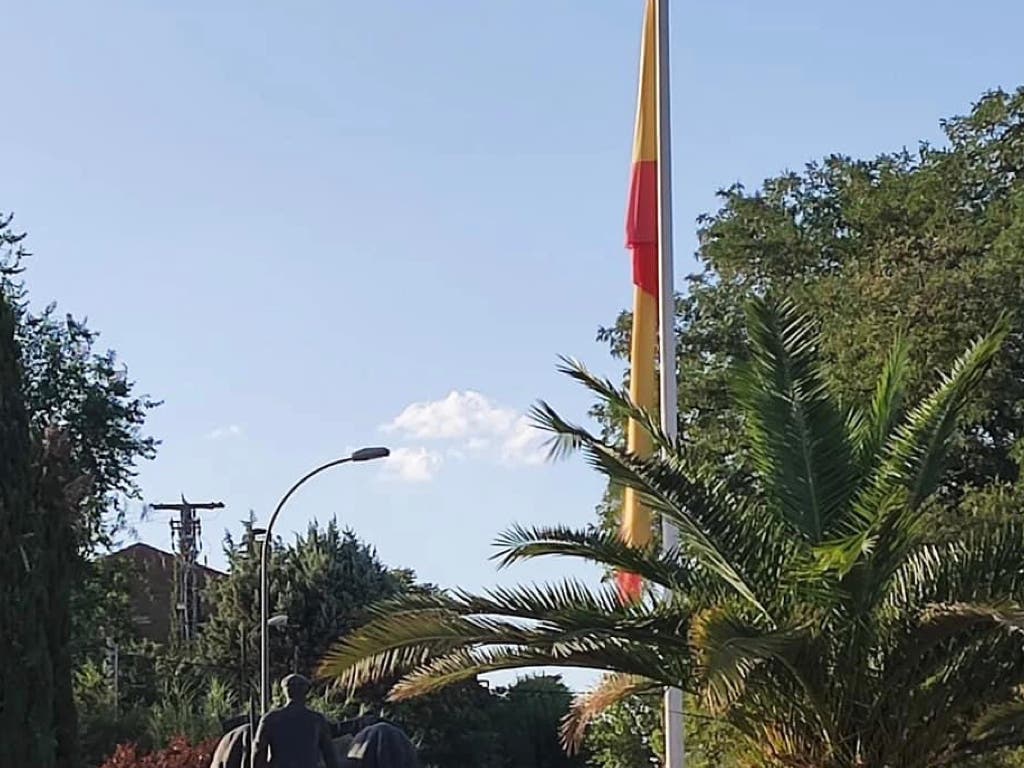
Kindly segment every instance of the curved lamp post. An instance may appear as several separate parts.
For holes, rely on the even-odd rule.
[[[261,548],[260,576],[261,634],[261,667],[260,682],[261,714],[265,714],[269,706],[270,698],[269,659],[269,599],[268,574],[269,556],[272,539],[273,526],[284,506],[297,489],[313,477],[333,467],[352,462],[361,462],[384,458],[390,455],[389,449],[382,447],[369,447],[357,450],[349,456],[331,461],[312,470],[297,481],[283,496],[274,511],[267,525]]]

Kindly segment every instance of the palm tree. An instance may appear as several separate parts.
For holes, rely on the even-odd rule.
[[[564,369],[615,409],[642,423],[663,452],[643,459],[565,420],[543,402],[534,410],[537,424],[552,433],[553,454],[579,451],[614,483],[635,488],[649,506],[679,528],[679,548],[667,553],[630,548],[609,533],[561,528],[513,529],[498,540],[502,565],[549,554],[577,558],[641,575],[652,588],[639,602],[623,605],[611,587],[593,590],[575,582],[495,590],[478,596],[464,592],[408,596],[376,607],[375,618],[334,646],[319,672],[351,686],[399,678],[390,695],[397,699],[417,696],[482,673],[541,665],[594,668],[609,673],[595,690],[578,702],[566,735],[577,739],[590,718],[623,697],[665,686],[681,686],[716,716],[731,724],[761,765],[817,768],[955,766],[968,757],[1024,743],[1024,525],[1017,522],[981,525],[948,540],[936,541],[925,525],[930,502],[934,506],[959,417],[1009,331],[1005,320],[966,351],[923,401],[907,408],[902,398],[908,367],[905,345],[897,340],[870,402],[857,407],[838,403],[826,388],[813,324],[789,302],[757,301],[748,310],[749,360],[734,374],[734,403],[746,426],[745,466],[700,466],[684,439],[672,440],[618,388],[571,362]]]

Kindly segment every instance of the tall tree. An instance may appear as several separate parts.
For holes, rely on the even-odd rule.
[[[9,276],[0,273],[0,447],[0,538],[8,555],[0,559],[0,765],[55,766],[56,753],[53,671],[47,635],[47,602],[44,539],[46,532],[33,501],[32,443],[29,428],[29,416],[24,401],[21,356],[15,337],[16,315],[10,296]]]
[[[353,533],[341,530],[335,519],[322,526],[315,521],[289,545],[278,539],[273,543],[269,576],[271,614],[287,615],[288,626],[271,630],[271,675],[275,680],[294,669],[308,675],[332,641],[348,632],[361,621],[363,611],[374,602],[398,595],[401,579],[386,568],[372,548],[357,539]],[[200,647],[204,660],[215,667],[236,672],[235,681],[242,672],[241,650],[245,650],[248,680],[252,681],[259,667],[259,544],[253,539],[251,518],[239,542],[227,535],[224,549],[229,565],[227,578],[211,582],[206,596],[211,615],[203,628]],[[244,700],[244,690],[237,691]]]
[[[562,748],[560,736],[561,723],[570,710],[573,696],[559,676],[537,675],[524,677],[500,693],[501,702],[498,717],[498,721],[508,768],[571,768],[584,766],[583,753],[569,754]]]
[[[132,394],[133,386],[112,352],[95,352],[96,334],[69,316],[59,321],[53,304],[37,314],[31,311],[20,273],[27,255],[23,236],[13,231],[10,217],[0,215],[0,291],[3,308],[5,415],[1,427],[10,439],[3,442],[9,472],[20,473],[24,440],[30,446],[28,486],[12,479],[4,513],[16,516],[4,532],[18,556],[8,566],[23,571],[3,583],[21,616],[6,643],[18,653],[0,653],[4,692],[4,716],[14,723],[31,709],[12,744],[31,738],[36,758],[24,764],[72,766],[78,762],[71,668],[85,659],[84,650],[98,646],[97,638],[72,637],[73,624],[91,634],[105,631],[96,622],[74,618],[78,610],[94,615],[100,608],[95,599],[110,592],[90,588],[89,558],[109,543],[125,521],[117,497],[139,495],[135,479],[136,461],[153,457],[156,443],[142,432],[147,411],[157,403]],[[14,515],[20,503],[23,514]]]
[[[66,431],[58,427],[47,427],[37,441],[33,507],[40,522],[40,561],[36,567],[36,576],[44,582],[45,602],[38,607],[45,619],[45,632],[53,682],[53,720],[56,739],[57,765],[63,768],[74,768],[79,764],[78,725],[73,682],[74,666],[72,635],[72,595],[79,570],[76,565],[82,536],[80,529],[83,520],[82,503],[89,491],[90,477],[79,471],[72,459],[71,441]]]
[[[654,418],[631,403],[627,394],[576,365],[567,371],[617,409],[641,422],[662,453],[645,459],[566,421],[543,403],[536,416],[563,451],[580,451],[608,477],[634,488],[680,530],[679,549],[666,553],[627,547],[613,534],[555,528],[512,531],[501,540],[504,563],[550,554],[579,558],[639,574],[667,596],[651,594],[637,604],[622,605],[613,589],[593,591],[577,583],[402,599],[377,607],[375,620],[340,642],[322,664],[321,672],[353,685],[405,674],[391,695],[413,697],[485,672],[545,665],[598,668],[612,673],[578,708],[566,734],[575,740],[591,717],[625,696],[666,686],[681,686],[738,733],[759,764],[772,766],[937,768],[1024,742],[1024,652],[1018,638],[1024,607],[1024,527],[1018,522],[987,522],[939,544],[932,542],[923,524],[958,440],[959,428],[1009,332],[1005,320],[967,349],[922,399],[908,400],[904,387],[911,372],[906,344],[895,341],[871,397],[862,403],[843,402],[830,390],[813,323],[787,302],[756,301],[751,306],[747,328],[749,354],[729,382],[754,483],[734,483],[735,465],[703,462],[686,442],[667,439]]]

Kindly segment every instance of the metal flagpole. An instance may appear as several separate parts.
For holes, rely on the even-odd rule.
[[[660,405],[662,429],[673,440],[677,434],[677,408],[676,348],[674,330],[674,286],[671,170],[669,19],[669,0],[656,0],[656,25],[658,145],[658,205],[659,289],[659,333]],[[685,753],[682,690],[668,687],[665,692],[664,701],[666,768],[685,768]],[[662,519],[663,550],[673,549],[678,544],[678,531],[670,521]]]

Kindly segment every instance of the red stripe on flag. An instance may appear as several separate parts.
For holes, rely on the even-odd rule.
[[[626,234],[626,244],[633,252],[633,276],[634,284],[640,287],[647,293],[655,297],[659,296],[658,281],[658,182],[657,163],[653,161],[639,161],[634,163],[627,211]]]
[[[620,602],[624,605],[629,605],[638,602],[642,596],[643,590],[643,580],[639,575],[620,571],[615,574]]]

